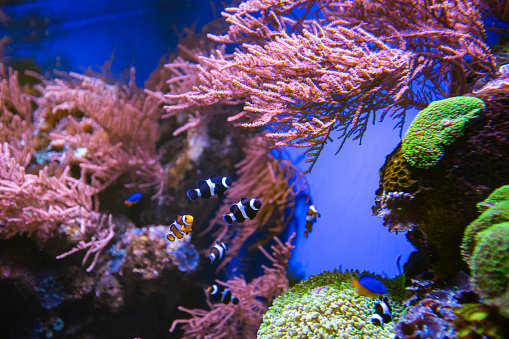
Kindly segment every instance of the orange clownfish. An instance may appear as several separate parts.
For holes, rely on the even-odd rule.
[[[180,239],[191,232],[192,230],[192,226],[194,218],[190,215],[186,215],[180,216],[180,215],[176,218],[175,222],[170,225],[171,233],[167,235],[167,239],[171,241],[175,241],[176,239]]]
[[[305,226],[307,230],[304,233],[305,237],[307,237],[309,232],[311,232],[313,224],[317,221],[317,217],[321,217],[320,213],[318,213],[316,206],[317,205],[312,204],[311,206],[310,204],[306,217],[306,222]]]

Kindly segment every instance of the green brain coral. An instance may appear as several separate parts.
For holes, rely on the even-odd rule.
[[[376,300],[358,295],[350,285],[350,275],[336,270],[332,272],[325,272],[314,276],[296,285],[275,300],[273,304],[264,316],[264,320],[258,331],[258,338],[348,338],[394,338],[393,322],[380,326],[375,326],[371,322]],[[402,304],[394,299],[404,298],[404,287],[402,283],[405,279],[396,278],[392,280],[376,276],[389,288],[389,298],[392,292],[398,296],[390,301],[393,312],[393,317],[397,319],[403,308]]]
[[[477,113],[485,107],[484,101],[475,97],[453,97],[446,99],[433,102],[425,109],[419,113],[412,123],[402,142],[402,153],[406,160],[413,166],[418,168],[427,169],[437,164],[444,154],[444,147],[452,143],[463,134],[465,128],[472,119],[478,117]]]
[[[509,184],[496,190],[485,200],[477,205],[479,210],[484,212],[466,228],[462,246],[462,255],[470,267],[473,285],[483,298],[485,303],[499,308],[500,313],[505,317],[509,317]]]

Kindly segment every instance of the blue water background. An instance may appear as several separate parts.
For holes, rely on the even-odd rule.
[[[399,255],[402,266],[414,248],[406,239],[404,233],[389,233],[387,228],[383,226],[383,219],[372,215],[372,207],[375,202],[375,192],[379,186],[379,170],[384,163],[387,155],[393,151],[400,141],[399,130],[394,130],[395,121],[388,119],[373,126],[369,126],[360,146],[358,141],[348,140],[336,156],[340,142],[336,141],[326,145],[312,171],[306,177],[310,185],[312,202],[316,205],[321,215],[307,239],[303,236],[307,205],[301,206],[296,214],[300,215],[298,228],[299,235],[296,245],[297,249],[290,262],[297,272],[302,271],[305,277],[335,268],[364,270],[393,277],[399,273],[397,259]],[[305,170],[309,166],[300,155],[301,149],[289,149],[294,159],[301,159],[296,165]],[[417,113],[417,110],[409,110],[404,129],[405,131]],[[340,134],[336,132],[331,135],[334,141]]]

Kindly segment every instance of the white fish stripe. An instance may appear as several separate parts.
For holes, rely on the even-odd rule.
[[[255,198],[251,199],[249,205],[250,203],[250,207],[255,211],[259,209],[254,206],[255,199],[253,199]]]
[[[182,218],[183,223],[187,226],[189,226],[191,223],[186,222],[186,216],[188,215],[184,215]]]
[[[197,192],[197,196],[200,197],[201,195],[201,193],[200,189],[195,189],[193,190]]]
[[[223,177],[221,181],[222,185],[226,188],[227,188],[231,187],[226,183],[227,177]]]
[[[242,202],[238,202],[240,203],[237,203],[237,207],[238,206],[241,213],[245,219],[248,219],[248,217],[246,213],[244,205],[243,206]]]
[[[236,218],[234,214],[232,213],[227,214],[231,217],[232,221],[232,223],[236,221]]]
[[[375,313],[374,315],[373,313],[372,320],[376,319],[380,321],[381,325],[382,324],[384,323],[383,318],[379,315]]]
[[[211,196],[215,195],[215,183],[214,183],[209,179],[211,178],[205,180],[205,181],[209,187],[211,195]]]
[[[221,259],[223,257],[224,249],[221,245],[217,244],[213,246],[213,247],[217,249],[219,253],[219,258]]]
[[[380,302],[380,304],[383,310],[383,314],[387,314],[390,315],[390,312],[388,307],[385,302],[381,301],[383,302]]]

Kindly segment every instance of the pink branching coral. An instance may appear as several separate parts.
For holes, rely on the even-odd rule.
[[[188,319],[178,319],[173,322],[169,332],[174,331],[177,325],[184,324],[182,327],[185,332],[183,339],[236,338],[254,339],[263,317],[268,307],[276,297],[288,290],[289,284],[286,275],[286,268],[294,246],[290,244],[296,235],[294,232],[284,244],[275,236],[276,245],[271,246],[272,252],[270,256],[260,245],[259,249],[272,263],[273,268],[262,266],[264,274],[248,283],[243,279],[238,277],[224,282],[216,282],[227,287],[240,301],[239,305],[227,304],[213,304],[207,299],[210,310],[194,309],[190,310],[179,306],[179,310],[189,313],[194,318]]]
[[[238,178],[226,193],[223,203],[209,223],[209,227],[199,234],[202,235],[211,232],[215,225],[219,224],[223,226],[213,233],[214,239],[213,243],[220,241],[228,243],[230,249],[228,253],[218,266],[218,271],[236,256],[248,238],[256,233],[262,238],[259,243],[264,244],[273,236],[281,233],[292,218],[295,206],[295,199],[298,193],[309,189],[302,172],[289,161],[276,158],[267,147],[267,142],[261,137],[256,137],[248,141],[245,159],[236,164]],[[226,226],[223,220],[223,215],[230,213],[230,206],[239,202],[243,196],[256,198],[262,200],[262,206],[254,219],[249,219],[241,223],[236,223]]]
[[[163,181],[163,172],[156,153],[156,138],[161,110],[161,100],[154,96],[150,96],[138,89],[134,83],[134,71],[132,68],[130,83],[125,86],[108,84],[100,79],[73,73],[63,79],[45,80],[39,88],[43,96],[36,99],[38,107],[35,112],[36,124],[39,130],[47,133],[50,140],[50,146],[66,144],[67,150],[60,160],[62,166],[78,163],[81,170],[81,177],[90,177],[92,186],[99,191],[109,186],[123,175],[127,176],[125,187],[146,187],[155,186],[159,188],[159,192],[156,196],[161,193]],[[85,154],[77,153],[77,149],[84,150]],[[47,123],[53,120],[54,126]]]
[[[26,173],[26,169],[30,164],[34,151],[32,141],[34,129],[32,122],[32,102],[27,94],[23,93],[17,79],[17,73],[10,71],[8,75],[3,67],[1,71],[3,77],[0,89],[1,114],[0,119],[0,139],[2,143],[0,151],[0,238],[7,239],[19,234],[33,235],[40,240],[45,240],[54,232],[58,224],[72,224],[77,223],[90,224],[95,218],[95,211],[93,207],[93,196],[96,192],[93,188],[69,175],[69,168],[56,170],[54,166],[48,166],[39,171],[38,175]]]
[[[0,239],[7,239],[23,234],[33,238],[41,248],[51,238],[57,238],[64,233],[68,241],[78,243],[73,249],[59,256],[61,258],[81,250],[86,251],[83,261],[89,271],[94,268],[100,254],[114,236],[115,225],[111,216],[99,213],[98,193],[122,175],[131,176],[125,180],[127,186],[162,186],[162,170],[157,158],[155,137],[162,108],[160,101],[136,89],[132,81],[129,86],[109,85],[98,79],[71,73],[75,80],[44,80],[38,87],[41,96],[28,95],[18,82],[17,73],[5,69],[1,64],[0,77]],[[73,168],[79,168],[81,173],[73,173]],[[84,149],[86,154],[79,153]]]
[[[223,14],[230,25],[228,33],[223,36],[208,35],[220,43],[241,43],[240,47],[231,56],[219,50],[206,57],[201,57],[197,65],[199,84],[186,93],[172,92],[166,95],[169,113],[222,103],[231,104],[245,103],[242,112],[229,117],[229,121],[237,121],[242,127],[254,127],[270,125],[273,131],[266,136],[276,140],[275,146],[288,145],[305,148],[312,167],[333,129],[340,131],[341,147],[347,138],[361,139],[370,121],[375,121],[377,110],[381,120],[387,115],[399,120],[398,127],[402,126],[406,109],[410,107],[424,107],[438,95],[445,97],[464,93],[468,90],[466,76],[495,70],[495,61],[484,41],[484,31],[477,2],[468,0],[444,0],[439,2],[378,0],[337,1],[303,0],[290,2],[282,0],[244,1],[239,7],[227,8]]]

